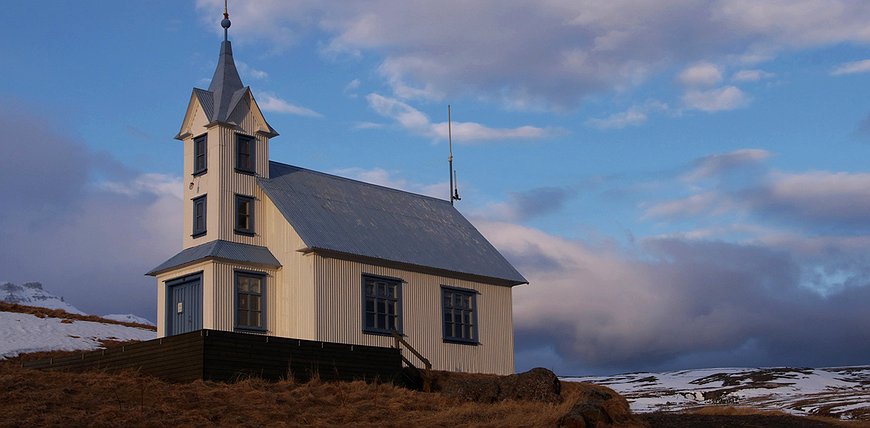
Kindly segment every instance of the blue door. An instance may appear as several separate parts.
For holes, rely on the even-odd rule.
[[[167,335],[175,335],[202,329],[202,274],[194,274],[167,282]]]

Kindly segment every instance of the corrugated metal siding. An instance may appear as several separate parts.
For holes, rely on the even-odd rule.
[[[220,239],[261,246],[265,245],[266,220],[262,204],[265,197],[257,182],[256,176],[237,173],[235,169],[235,145],[237,132],[254,136],[256,140],[256,172],[258,176],[268,177],[269,161],[268,138],[255,132],[263,127],[251,109],[250,100],[246,97],[241,100],[231,120],[237,121],[241,130],[222,124],[207,128],[208,122],[202,108],[198,103],[192,114],[191,137],[184,140],[184,218],[183,247],[188,248],[216,239]],[[234,233],[235,209],[235,194],[255,197],[254,237]],[[192,229],[192,205],[191,200],[202,195],[207,195],[207,234],[196,238],[190,236]],[[192,176],[193,138],[205,132],[208,132],[207,165],[207,172],[196,177]]]
[[[405,281],[402,285],[403,332],[407,341],[432,362],[434,369],[469,372],[508,374],[514,372],[511,288],[398,270],[348,261],[316,256],[315,263],[317,290],[316,298],[318,311],[317,340],[380,346],[390,346],[394,343],[392,338],[362,333],[361,298],[361,277],[363,273],[399,278]],[[445,285],[470,289],[478,291],[477,299],[479,346],[443,343],[441,318],[441,285]],[[409,361],[418,362],[409,352],[404,351]]]
[[[215,133],[207,129],[208,120],[201,107],[198,103],[193,110],[192,124],[190,130],[191,136],[183,141],[183,177],[184,205],[183,222],[184,226],[183,235],[183,249],[198,245],[209,240],[208,234],[195,239],[191,237],[192,227],[192,199],[205,194],[215,193],[210,190],[210,179],[212,172],[211,167],[218,164],[219,154],[211,146],[207,148],[207,166],[210,171],[194,178],[193,174],[193,138],[202,134],[208,132],[208,142],[210,146],[213,138],[217,138]],[[207,222],[213,221],[211,217],[212,214],[207,212]],[[211,208],[212,203],[210,195],[207,204],[207,208]],[[207,232],[211,225],[207,223]]]
[[[213,307],[207,304],[210,299],[211,287],[207,284],[213,284],[214,271],[212,262],[207,261],[161,274],[157,276],[157,337],[164,337],[167,335],[166,328],[166,282],[176,278],[202,271],[202,283],[203,303],[202,312],[203,320],[202,324],[203,328],[212,328],[208,322],[213,316]]]
[[[212,329],[228,331],[235,331],[235,293],[234,275],[236,270],[262,273],[266,275],[265,292],[265,312],[267,331],[263,333],[273,335],[276,329],[275,315],[277,306],[276,279],[275,270],[259,268],[238,264],[216,262],[214,280],[207,288],[211,288],[213,292],[205,306],[214,308],[212,322]]]
[[[280,285],[277,290],[278,306],[275,313],[277,324],[275,334],[279,336],[315,340],[315,309],[313,273],[313,265],[314,255],[304,255],[296,250],[304,247],[304,243],[268,198],[263,202],[266,218],[269,223],[268,248],[283,266],[277,273],[277,281]]]

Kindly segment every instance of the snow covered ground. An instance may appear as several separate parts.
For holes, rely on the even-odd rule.
[[[40,318],[30,314],[6,312],[0,312],[0,359],[10,358],[24,353],[61,350],[91,350],[100,348],[100,340],[117,340],[121,341],[134,340],[144,341],[156,338],[156,332],[148,330],[113,324],[54,318]]]
[[[675,411],[696,407],[718,405],[749,407],[765,410],[780,410],[797,415],[817,414],[834,416],[843,419],[870,419],[870,366],[812,369],[792,368],[762,368],[758,369],[732,368],[690,370],[658,373],[635,373],[612,376],[580,377],[562,377],[562,381],[583,381],[610,387],[626,397],[634,412]]]

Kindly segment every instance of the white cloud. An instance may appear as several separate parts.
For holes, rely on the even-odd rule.
[[[136,196],[144,194],[149,194],[157,196],[171,196],[181,199],[183,194],[183,185],[180,177],[176,176],[156,173],[145,173],[140,175],[129,181],[106,181],[98,184],[97,187],[107,191],[129,196]]]
[[[707,87],[717,85],[722,79],[722,74],[718,67],[715,64],[704,62],[693,65],[683,70],[678,77],[681,83],[684,85],[692,87],[705,86]]]
[[[382,168],[374,168],[368,169],[355,167],[340,169],[333,171],[334,174],[373,184],[425,195],[441,199],[446,199],[444,195],[448,194],[449,185],[447,182],[428,184],[416,183],[397,176],[394,172],[388,171]]]
[[[734,74],[732,80],[739,82],[755,82],[775,77],[775,73],[773,73],[758,69],[749,69],[745,70],[741,70]]]
[[[397,99],[374,93],[367,95],[369,106],[379,114],[394,120],[402,127],[409,131],[419,135],[442,139],[448,139],[448,122],[432,123],[424,113]],[[536,139],[546,137],[554,133],[549,130],[532,126],[524,126],[513,128],[493,128],[473,122],[452,122],[454,143],[460,143],[484,140],[524,139]]]
[[[541,2],[527,0],[435,1],[411,0],[399,3],[387,0],[336,2],[266,0],[236,5],[232,12],[234,37],[268,39],[274,48],[285,48],[309,31],[323,32],[330,50],[381,59],[377,70],[396,97],[440,100],[447,96],[468,95],[494,100],[515,107],[530,106],[563,109],[576,107],[586,96],[608,91],[625,91],[645,82],[650,76],[700,61],[715,63],[737,58],[756,63],[769,60],[782,51],[870,41],[870,8],[856,0],[796,0],[792,1],[718,0],[601,1],[587,0],[556,0]],[[211,21],[222,5],[219,0],[197,0],[197,9]],[[715,80],[714,73],[701,80],[707,82]]]
[[[266,92],[258,94],[260,108],[267,112],[284,113],[307,117],[319,118],[324,116],[323,115],[311,109],[290,103],[280,98],[273,94]]]
[[[237,61],[236,64],[241,75],[255,79],[260,80],[264,80],[268,78],[268,73],[264,71],[256,69],[241,61]]]
[[[709,155],[699,159],[695,163],[695,167],[684,177],[690,181],[695,181],[700,179],[713,178],[720,178],[720,176],[735,170],[759,164],[771,156],[771,152],[760,149],[740,149],[728,153]]]
[[[687,107],[708,112],[731,110],[745,106],[749,101],[748,96],[741,90],[733,85],[719,88],[707,90],[691,90],[683,95],[683,102]]]
[[[591,118],[586,121],[586,125],[601,129],[619,129],[627,127],[640,125],[646,122],[648,118],[648,113],[668,111],[669,107],[661,102],[652,100],[640,105],[634,105],[627,110],[622,112],[615,113],[603,118]]]
[[[361,83],[359,79],[353,79],[345,86],[343,92],[347,95],[352,98],[356,98],[359,96],[356,92],[359,87]]]
[[[863,73],[870,72],[870,59],[864,60],[840,64],[831,71],[831,75],[835,76],[844,75]]]
[[[635,108],[632,108],[623,112],[615,113],[604,118],[592,118],[587,120],[586,124],[593,127],[601,129],[619,129],[631,126],[639,125],[647,121],[647,114],[639,109]]]

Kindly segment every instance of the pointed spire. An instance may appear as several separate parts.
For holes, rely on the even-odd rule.
[[[210,85],[208,89],[213,95],[214,107],[212,120],[224,121],[230,112],[228,110],[235,94],[240,90],[244,89],[244,86],[239,75],[233,59],[231,43],[228,39],[227,31],[231,24],[225,3],[224,18],[221,23],[225,33],[225,39],[222,43],[218,63]]]

